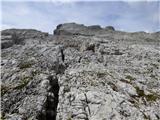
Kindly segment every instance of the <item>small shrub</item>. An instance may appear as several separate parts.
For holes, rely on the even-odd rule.
[[[1,112],[0,116],[0,120],[5,120],[4,114],[3,116]]]
[[[142,90],[138,87],[135,87],[136,91],[138,95],[138,97],[142,97],[146,98],[147,101],[150,102],[148,101],[152,102],[150,101],[155,101],[160,98],[160,95],[156,94],[157,93],[153,93],[146,95],[144,92],[144,90]]]
[[[21,69],[30,68],[33,64],[33,62],[29,61],[25,61],[27,62],[21,62],[18,67]]]
[[[11,89],[13,88],[9,85],[3,85],[2,83],[1,88],[1,94],[2,96],[6,94],[10,89]]]
[[[131,80],[129,81],[135,80],[135,78],[129,75],[128,75],[124,78]]]
[[[160,98],[160,96],[154,93],[150,94],[145,96],[147,101],[155,101]]]
[[[139,97],[144,97],[145,95],[144,90],[142,90],[138,87],[135,87],[137,93]]]
[[[31,74],[33,77],[39,74],[41,72],[39,71],[35,70],[37,71],[31,71]]]
[[[90,50],[94,52],[95,52],[95,44],[91,44],[87,46],[86,50]]]
[[[105,76],[107,74],[103,72],[98,72],[97,75],[100,79],[101,78]]]

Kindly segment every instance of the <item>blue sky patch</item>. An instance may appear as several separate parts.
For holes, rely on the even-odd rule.
[[[43,31],[52,33],[52,32],[58,24],[63,23],[70,22],[74,22],[87,25],[100,25],[103,27],[110,25],[115,27],[117,29],[131,32],[136,31],[142,31],[151,32],[160,31],[160,1],[144,1],[134,2],[118,1],[84,2],[69,2],[65,3],[48,1],[49,2],[25,2],[27,1],[19,2],[8,2],[2,1],[2,29],[11,28],[30,28],[37,29]]]

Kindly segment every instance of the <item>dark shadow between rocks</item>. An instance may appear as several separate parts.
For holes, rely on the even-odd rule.
[[[51,87],[49,91],[48,92],[46,104],[44,109],[44,113],[43,110],[39,116],[38,115],[38,120],[56,120],[57,110],[57,106],[59,101],[58,97],[59,98],[58,92],[59,94],[59,89],[58,78],[53,76],[49,76],[48,79],[50,82]]]

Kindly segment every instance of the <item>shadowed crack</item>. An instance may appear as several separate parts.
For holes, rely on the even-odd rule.
[[[58,93],[59,91],[58,78],[54,76],[49,76],[48,79],[50,83],[51,87],[49,91],[48,92],[46,104],[44,109],[44,113],[42,110],[42,112],[38,117],[39,120],[56,120],[57,108],[57,107],[59,100],[58,101],[59,96]]]

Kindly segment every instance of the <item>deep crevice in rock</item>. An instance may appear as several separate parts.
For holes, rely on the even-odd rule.
[[[44,109],[44,113],[43,110],[39,116],[38,115],[38,120],[56,120],[57,108],[57,104],[58,106],[59,99],[58,99],[59,97],[58,92],[59,94],[59,89],[58,78],[54,76],[49,76],[48,79],[50,83],[51,87],[49,91],[48,92],[46,104]]]
[[[59,64],[55,67],[57,68],[55,71],[56,75],[52,76],[54,75],[51,75],[48,77],[49,83],[51,87],[48,92],[46,103],[44,106],[45,106],[44,111],[44,112],[42,111],[38,117],[38,120],[56,120],[57,111],[57,107],[59,102],[59,89],[60,89],[59,87],[57,75],[62,74],[64,74],[64,72],[68,66],[62,63],[61,64],[57,63]],[[64,63],[65,57],[65,56],[63,52],[63,49],[61,49],[61,58]]]

